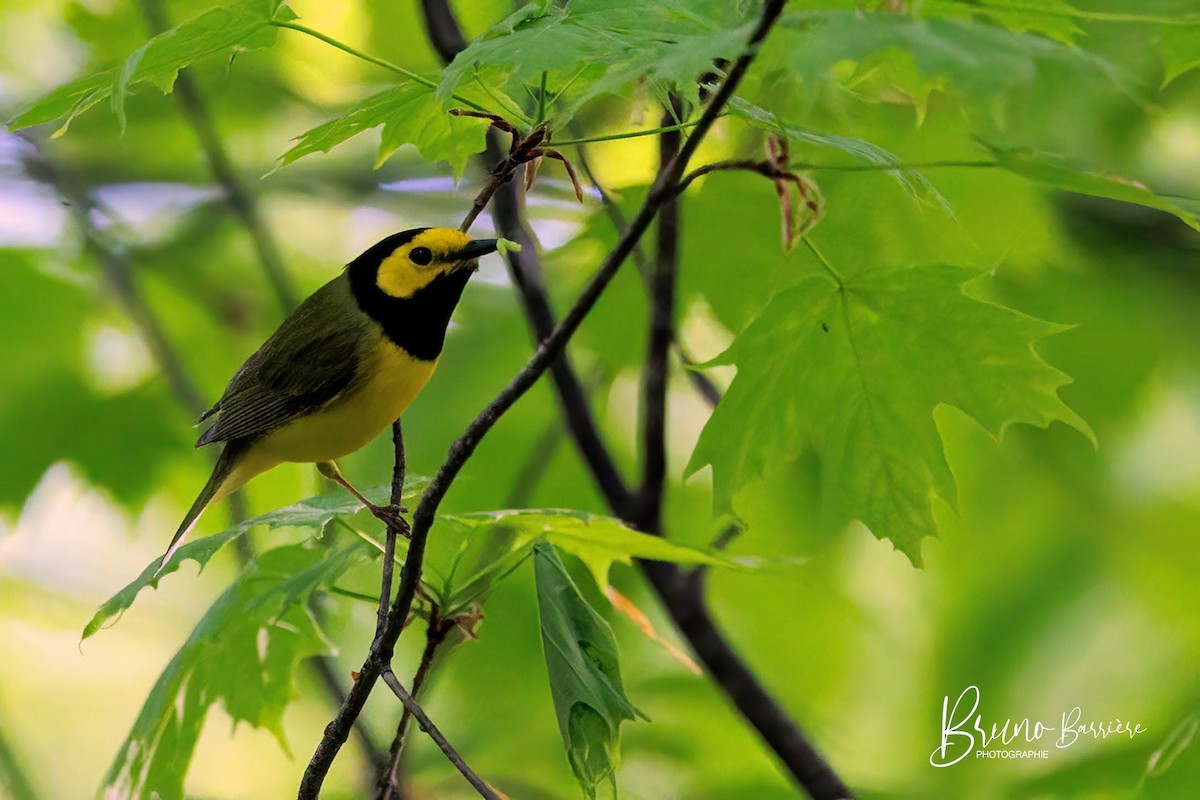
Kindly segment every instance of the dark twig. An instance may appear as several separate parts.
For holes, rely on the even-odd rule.
[[[640,566],[674,621],[716,681],[814,800],[842,800],[853,795],[778,703],[768,694],[729,644],[709,614],[704,591],[704,571],[686,571],[671,563],[640,561]],[[655,267],[651,282],[651,326],[643,385],[643,480],[639,490],[638,515],[634,521],[643,532],[662,535],[662,508],[665,495],[667,358],[673,336],[675,281],[678,270],[678,210],[673,192],[658,218]],[[676,132],[660,135],[660,156],[663,172],[674,162],[679,145]]]
[[[782,707],[763,686],[732,646],[709,612],[704,595],[704,572],[684,570],[671,563],[645,561],[640,565],[672,619],[714,681],[726,694],[730,701],[751,724],[796,780],[814,800],[845,800],[853,795]]]
[[[443,63],[449,64],[466,46],[459,24],[446,0],[421,0],[421,6],[429,40],[433,45]]]
[[[568,355],[564,351],[549,367],[563,417],[602,494],[611,507],[621,507],[627,503],[630,492],[608,450],[603,443],[588,400],[588,394]],[[541,265],[532,239],[522,223],[517,186],[511,181],[500,187],[494,198],[493,207],[497,233],[521,244],[521,251],[508,251],[506,258],[512,280],[517,289],[537,342],[547,339],[555,328],[555,315],[550,306],[543,282]],[[486,158],[499,164],[499,143],[495,135],[489,135]]]
[[[678,268],[679,213],[676,193],[670,193],[659,211],[656,230],[656,255],[650,279],[650,329],[642,385],[642,451],[643,477],[638,492],[636,523],[640,530],[657,532],[662,530],[661,514],[666,482],[666,426],[669,356],[674,333],[675,287]],[[663,132],[659,138],[660,172],[669,168],[680,152],[681,133],[677,131]],[[664,113],[662,125],[667,125],[680,114],[680,101],[673,96],[670,101],[674,107]]]
[[[692,368],[697,362],[692,358],[676,332],[672,341],[676,356],[687,369],[689,381],[697,392],[710,407],[716,407],[722,396],[722,391],[706,374]],[[618,235],[623,235],[627,227],[627,221],[618,204],[609,191],[599,182],[591,168],[584,146],[578,146],[576,159],[581,169],[599,196],[605,212]],[[648,289],[651,271],[648,259],[639,246],[630,254]]]
[[[386,528],[382,567],[381,584],[375,635],[379,636],[385,627],[391,600],[396,543],[397,537],[406,533],[395,526],[388,524]],[[394,462],[390,498],[391,508],[401,511],[403,490],[406,474],[406,459],[401,420],[397,418],[392,425],[392,432],[394,455]]]
[[[782,169],[766,160],[742,159],[732,159],[707,164],[697,168],[686,175],[679,183],[676,189],[677,194],[683,193],[694,181],[703,176],[720,171],[750,171],[772,179],[786,179],[790,177],[790,173],[786,169]]]
[[[341,709],[327,727],[302,778],[299,798],[317,798],[326,774],[364,706],[377,679],[389,668],[394,649],[410,610],[419,583],[427,539],[441,501],[483,437],[509,408],[543,375],[594,306],[682,176],[690,160],[741,81],[754,58],[761,43],[781,13],[784,0],[767,0],[761,17],[750,38],[746,52],[737,59],[696,124],[693,133],[670,164],[665,167],[627,229],[563,319],[514,379],[485,407],[451,448],[448,456],[426,490],[414,514],[411,540],[401,575],[399,588],[382,635],[375,638],[358,678]]]
[[[412,688],[411,693],[414,698],[418,698],[429,676],[439,648],[456,625],[455,621],[443,619],[440,615],[440,608],[435,604],[431,604],[426,632],[426,643],[417,669],[411,684]],[[380,773],[376,789],[379,800],[397,800],[400,790],[399,777],[399,768],[404,752],[409,724],[412,715],[409,707],[405,706],[391,747],[389,761],[384,770]]]
[[[402,685],[390,668],[381,673],[385,683],[401,701],[405,707],[418,722],[423,729],[473,787],[477,790],[481,797],[491,800],[501,800],[498,794],[468,766],[465,761],[428,717],[417,702]]]
[[[324,689],[330,701],[339,706],[345,701],[347,694],[343,679],[338,673],[334,660],[328,657],[315,657],[308,661]],[[388,766],[381,744],[374,741],[367,730],[361,726],[356,726],[355,731],[361,746],[361,751],[369,764],[372,774],[377,774]],[[319,614],[317,618],[319,624],[323,621],[324,614]]]
[[[185,69],[177,76],[174,92],[184,116],[197,136],[211,172],[223,189],[230,207],[250,236],[268,281],[284,313],[290,312],[297,303],[296,293],[289,278],[278,247],[262,215],[258,199],[239,175],[216,127],[216,123],[190,70]],[[158,34],[172,27],[161,0],[142,0],[143,12],[153,33]]]

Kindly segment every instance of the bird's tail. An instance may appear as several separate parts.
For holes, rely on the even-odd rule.
[[[204,511],[213,501],[222,498],[231,490],[224,486],[244,451],[244,447],[237,442],[228,442],[224,448],[209,479],[180,524],[161,561],[157,571],[161,571],[194,527]]]

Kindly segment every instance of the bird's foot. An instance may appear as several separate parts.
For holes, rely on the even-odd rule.
[[[368,508],[372,514],[385,523],[388,527],[393,529],[406,538],[411,538],[411,529],[409,523],[401,514],[408,509],[391,506],[383,506],[368,504]]]

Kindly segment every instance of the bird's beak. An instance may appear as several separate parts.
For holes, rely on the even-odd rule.
[[[461,266],[475,261],[481,256],[496,252],[497,248],[497,240],[493,239],[482,239],[472,241],[455,254],[455,260]]]

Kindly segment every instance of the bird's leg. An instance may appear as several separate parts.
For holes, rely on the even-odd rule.
[[[371,502],[343,477],[339,469],[334,461],[325,461],[316,463],[318,471],[325,477],[342,486],[361,502],[371,513],[390,527],[395,528],[399,533],[407,538],[411,536],[409,524],[400,513],[405,509],[388,506],[380,506]]]

